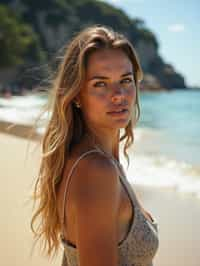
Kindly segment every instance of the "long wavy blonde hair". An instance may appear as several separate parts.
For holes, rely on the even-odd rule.
[[[118,33],[107,27],[99,25],[94,25],[83,30],[73,38],[73,39],[65,48],[64,55],[58,67],[57,73],[51,85],[52,101],[51,113],[46,130],[42,139],[42,156],[37,180],[35,184],[33,195],[34,203],[38,203],[37,208],[31,220],[31,227],[36,241],[42,239],[42,250],[49,258],[53,252],[55,256],[59,248],[59,237],[61,226],[56,205],[56,193],[58,185],[62,178],[63,169],[69,153],[75,144],[79,142],[84,133],[84,122],[82,118],[80,109],[75,107],[73,101],[80,91],[81,85],[83,84],[87,65],[87,60],[90,54],[94,51],[107,48],[116,49],[121,49],[126,53],[133,65],[136,88],[136,97],[135,110],[130,121],[124,130],[124,134],[120,137],[120,141],[125,140],[123,151],[126,158],[128,159],[127,149],[134,141],[133,129],[134,125],[138,120],[140,115],[139,98],[139,83],[143,77],[143,73],[136,53],[132,45],[123,35]],[[35,222],[37,226],[35,229]]]

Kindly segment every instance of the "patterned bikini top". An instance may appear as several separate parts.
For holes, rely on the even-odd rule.
[[[141,208],[134,191],[127,179],[124,171],[121,166],[121,174],[119,175],[121,184],[123,185],[131,201],[132,207],[134,211],[134,216],[131,223],[130,227],[126,236],[122,241],[118,243],[119,258],[119,262],[118,266],[153,266],[153,259],[157,251],[159,246],[158,229],[158,225],[155,219],[151,221],[147,219],[141,210]],[[79,261],[77,247],[64,238],[64,234],[65,208],[66,201],[67,191],[72,174],[76,166],[81,159],[90,154],[94,152],[102,152],[98,149],[93,149],[84,153],[76,160],[71,169],[69,173],[65,187],[63,205],[62,215],[61,219],[62,227],[60,238],[64,250],[62,260],[62,266],[80,266]]]

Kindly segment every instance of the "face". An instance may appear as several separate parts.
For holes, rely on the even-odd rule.
[[[78,98],[81,105],[81,110],[87,125],[98,130],[100,127],[109,130],[118,130],[125,127],[131,119],[131,115],[135,103],[136,93],[136,88],[134,80],[132,63],[126,54],[121,49],[103,49],[105,50],[94,51],[89,57],[86,72],[86,78]]]

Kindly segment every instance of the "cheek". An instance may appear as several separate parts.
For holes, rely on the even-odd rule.
[[[135,103],[136,97],[136,89],[132,87],[133,88],[130,88],[127,92],[127,97],[130,103]]]
[[[89,94],[90,97],[97,101],[101,101],[106,100],[106,99],[108,95],[108,90],[106,89],[99,88],[101,89],[97,89],[93,91]]]
[[[88,104],[93,106],[94,107],[98,107],[105,106],[105,104],[107,100],[106,94],[101,92],[93,92],[93,93],[89,95],[88,100]]]
[[[108,102],[108,97],[103,93],[98,92],[94,92],[87,95],[87,100],[86,100],[84,105],[85,107],[85,111],[89,114],[87,115],[95,117],[97,113],[98,117],[103,111],[106,107]]]

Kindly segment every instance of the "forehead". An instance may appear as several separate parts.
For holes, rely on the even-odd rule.
[[[105,49],[103,50],[99,50],[94,52],[89,56],[86,71],[86,76],[90,76],[97,73],[106,74],[119,72],[121,74],[125,72],[129,72],[133,71],[133,68],[132,63],[128,57],[125,52],[120,49]]]

